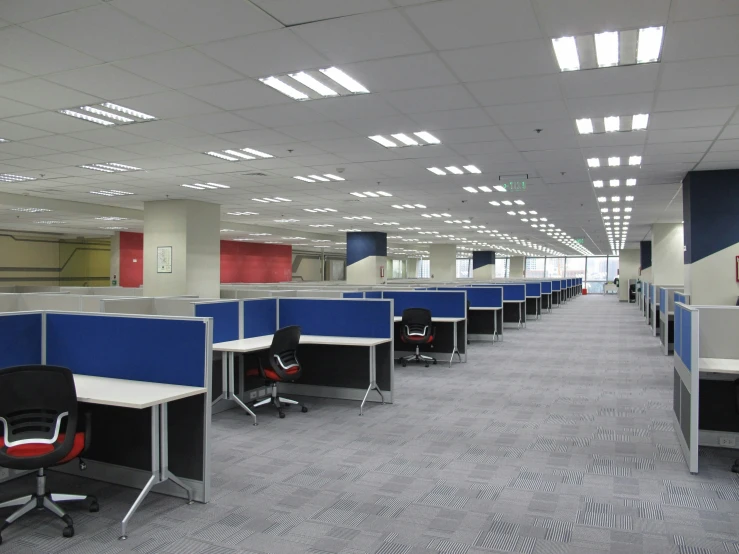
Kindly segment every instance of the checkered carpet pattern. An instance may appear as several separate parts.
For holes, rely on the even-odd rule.
[[[76,537],[61,538],[61,525],[45,514],[27,518],[5,530],[1,550],[15,554],[150,554],[487,554],[491,553],[570,554],[739,554],[739,477],[729,471],[735,452],[715,449],[701,451],[701,475],[689,475],[672,424],[672,357],[664,357],[636,308],[609,297],[589,296],[576,299],[522,329],[507,332],[503,343],[472,343],[467,364],[396,368],[396,404],[370,406],[360,418],[356,401],[306,399],[311,411],[305,415],[293,408],[282,421],[269,408],[260,410],[260,425],[255,428],[241,411],[233,410],[213,417],[213,501],[189,506],[177,499],[151,494],[131,523],[129,541],[118,542],[118,523],[138,491],[59,475],[50,476],[50,486],[66,492],[85,491],[99,495],[101,511],[91,515],[81,508],[69,511],[75,520]],[[2,500],[23,489],[32,490],[33,481],[25,479],[0,487]]]

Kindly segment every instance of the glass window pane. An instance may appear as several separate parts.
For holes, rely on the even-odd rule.
[[[496,258],[495,269],[495,274],[496,278],[507,278],[509,274],[509,258]]]
[[[564,278],[565,258],[546,258],[545,265],[545,278]]]
[[[565,278],[585,278],[585,268],[586,262],[585,257],[566,257],[566,263]]]
[[[587,283],[587,287],[588,294],[604,294],[604,287],[605,283],[601,281],[602,282],[594,282],[592,281]]]
[[[417,273],[416,278],[430,278],[430,260],[426,259],[422,259],[417,262]]]
[[[540,279],[544,278],[545,274],[545,258],[534,258],[530,257],[526,259],[526,263],[525,276],[528,278]]]
[[[456,261],[456,277],[459,279],[472,279],[472,273],[471,258],[458,258]]]
[[[600,281],[605,282],[607,279],[607,272],[608,268],[607,257],[603,256],[604,257],[587,257],[587,275],[586,279],[588,282],[593,281]]]
[[[619,257],[613,256],[608,258],[608,281],[611,282],[618,276],[619,272]]]

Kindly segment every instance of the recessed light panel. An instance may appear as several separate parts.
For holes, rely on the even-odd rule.
[[[482,172],[480,169],[473,165],[466,165],[461,167],[455,166],[448,166],[443,168],[435,167],[431,167],[427,168],[427,170],[437,175],[442,176],[451,174],[452,175],[462,175],[466,173],[473,174],[481,174]]]
[[[134,171],[141,171],[142,169],[137,167],[116,163],[109,162],[111,163],[97,163],[78,166],[85,169],[107,173],[127,172]]]
[[[196,183],[192,184],[183,184],[180,186],[197,190],[208,190],[225,189],[229,189],[231,186],[215,183]]]
[[[275,156],[264,152],[250,148],[242,148],[240,149],[230,149],[219,151],[211,151],[205,152],[205,154],[227,161],[235,162],[240,161],[254,160],[261,159],[272,158]]]
[[[433,135],[425,131],[410,133],[396,133],[388,136],[378,135],[369,136],[368,138],[387,148],[394,148],[414,146],[420,146],[440,144],[442,142]]]
[[[242,216],[259,215],[258,213],[246,211],[238,211],[234,212],[227,212],[227,215],[238,216]]]
[[[659,62],[660,60],[663,40],[664,27],[651,27],[647,28],[606,32],[577,36],[569,36],[552,39],[552,45],[561,71],[572,71]]]
[[[647,127],[649,118],[648,114],[635,114],[637,115],[619,116],[610,116],[589,118],[577,119],[575,123],[579,134],[597,134],[619,132],[625,132],[645,130]]]
[[[59,110],[59,113],[82,120],[104,126],[124,125],[156,120],[157,118],[151,115],[113,103],[107,102],[101,104],[91,105],[68,109]]]
[[[366,87],[341,70],[335,67],[331,67],[322,69],[302,71],[275,76],[271,76],[258,79],[264,84],[295,100],[302,101],[341,96],[348,96],[356,94],[366,94],[370,92]]]
[[[135,193],[117,190],[101,190],[99,191],[90,191],[91,194],[113,197],[133,195]]]
[[[49,212],[53,210],[38,208],[12,208],[12,211],[24,212],[28,213],[32,213]],[[98,219],[103,219],[101,218],[95,218]]]
[[[388,197],[392,197],[392,194],[388,193],[384,191],[366,191],[362,192],[354,192],[348,193],[359,198],[371,198]]]
[[[337,181],[345,181],[345,178],[332,174],[324,174],[322,175],[294,176],[294,179],[300,180],[306,182],[312,183],[318,181],[322,182]]]
[[[291,202],[291,200],[289,199],[284,198],[280,197],[266,197],[264,198],[252,198],[253,201],[261,203],[274,203],[287,202]]]

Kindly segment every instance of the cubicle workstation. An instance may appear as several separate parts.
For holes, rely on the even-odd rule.
[[[527,282],[525,285],[525,295],[526,299],[525,308],[526,315],[530,315],[535,316],[537,320],[540,318],[542,311],[542,283],[538,282]]]
[[[84,456],[87,468],[83,471],[76,462],[57,467],[53,470],[140,489],[140,493],[128,512],[108,516],[121,520],[121,539],[126,537],[137,508],[155,486],[155,492],[208,503],[210,494],[210,401],[208,385],[212,353],[212,329],[210,320],[202,318],[180,318],[44,311],[0,314],[0,329],[6,346],[0,350],[0,367],[33,364],[67,367],[74,375],[80,414],[91,414],[91,444]]]
[[[699,467],[699,446],[739,448],[739,409],[736,404],[739,391],[739,343],[736,339],[736,330],[739,326],[739,307],[717,306],[691,306],[677,302],[675,306],[675,339],[673,408],[675,429],[691,474],[697,474]]]
[[[386,403],[392,403],[394,386],[393,339],[393,300],[370,299],[268,298],[264,299],[243,300],[241,338],[215,343],[213,350],[223,354],[223,366],[224,398],[237,404],[257,421],[256,415],[246,404],[269,394],[263,380],[244,376],[244,367],[251,368],[258,364],[257,355],[267,367],[269,361],[264,358],[271,345],[273,333],[278,329],[294,325],[302,327],[298,356],[303,372],[300,380],[292,383],[280,383],[280,392],[287,394],[361,401],[360,416],[367,401]],[[236,355],[241,359],[240,370],[236,370]]]
[[[486,285],[484,286],[454,287],[437,287],[441,291],[458,291],[462,290],[466,292],[469,307],[467,311],[467,339],[471,341],[495,341],[503,338],[503,287]]]
[[[456,354],[458,361],[467,361],[467,308],[467,294],[465,290],[453,290],[449,291],[381,291],[381,298],[394,300],[394,346],[395,352],[394,357],[398,357],[415,351],[415,345],[404,343],[397,338],[401,336],[401,323],[403,311],[408,308],[424,308],[431,311],[434,330],[433,348],[427,349],[432,355],[441,356],[449,356],[449,362],[450,368]]]
[[[548,280],[546,281],[541,281],[541,311],[548,311],[550,314],[552,310],[553,288],[553,282]]]
[[[561,280],[557,279],[551,281],[551,288],[552,290],[550,300],[551,306],[560,307],[562,302]]]
[[[674,319],[675,295],[682,293],[682,288],[668,287],[659,287],[659,292],[660,296],[658,317],[659,321],[659,336],[662,349],[664,354],[668,355],[673,352],[674,346]]]
[[[503,290],[503,324],[515,324],[515,328],[519,329],[526,326],[526,285],[514,283],[501,283],[500,285]]]
[[[642,283],[642,299],[643,297],[642,308],[643,316],[645,319],[647,325],[651,324],[649,320],[650,306],[650,292],[652,289],[651,283],[644,281]]]
[[[681,285],[660,285],[650,284],[649,298],[650,302],[649,309],[649,314],[648,318],[650,327],[652,331],[652,335],[656,337],[660,335],[661,323],[660,313],[662,296],[660,291],[664,288],[682,290],[683,286]]]

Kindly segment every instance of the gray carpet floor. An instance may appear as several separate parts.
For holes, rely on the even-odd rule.
[[[265,410],[257,428],[238,410],[215,415],[213,501],[189,506],[176,499],[152,494],[132,523],[128,542],[117,542],[118,522],[136,495],[134,490],[57,475],[49,479],[52,487],[96,492],[102,508],[98,514],[72,509],[77,533],[73,539],[61,538],[61,525],[46,516],[29,517],[6,530],[0,551],[15,553],[113,554],[117,553],[228,554],[236,553],[455,554],[664,553],[697,554],[739,553],[739,478],[729,471],[734,455],[729,450],[703,449],[700,476],[691,476],[683,460],[672,423],[672,357],[664,357],[634,305],[619,304],[613,297],[580,297],[518,331],[510,330],[501,344],[472,344],[467,365],[396,368],[396,404],[372,406],[359,418],[356,402],[310,399],[307,415],[294,410],[281,420]],[[17,481],[0,489],[0,497],[7,498],[11,488],[33,485]]]

